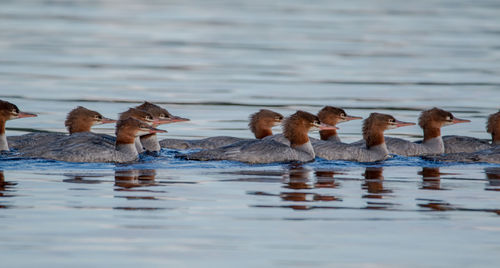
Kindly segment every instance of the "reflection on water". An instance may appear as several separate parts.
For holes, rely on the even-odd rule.
[[[155,170],[143,169],[131,169],[127,170],[115,170],[115,192],[126,193],[126,195],[117,195],[116,198],[124,198],[127,200],[161,200],[161,198],[154,195],[167,193],[164,191],[158,191],[146,189],[142,189],[138,190],[133,188],[157,186],[161,185],[155,182],[156,172]],[[161,207],[155,207],[133,206],[133,202],[128,206],[114,207],[114,209],[131,210],[155,210],[166,209]],[[136,194],[140,192],[140,196]]]
[[[65,179],[63,179],[63,182],[67,183],[84,184],[99,184],[103,182],[103,180],[95,179],[91,179],[89,178],[104,177],[102,176],[92,176],[88,174],[68,174],[65,176],[69,178]]]
[[[383,172],[383,167],[366,167],[364,174],[365,180],[363,184],[362,183],[362,188],[366,190],[369,194],[363,195],[363,198],[382,199],[388,196],[387,193],[392,193],[392,190],[384,188],[383,181],[384,181]]]
[[[500,191],[500,167],[492,167],[488,168],[485,168],[485,173],[487,177],[488,183],[485,189],[485,190],[494,191]]]
[[[361,198],[374,199],[384,199],[391,196],[392,190],[384,188],[384,184],[383,167],[366,167],[364,174],[365,179],[361,187],[369,193],[365,194]],[[391,202],[367,201],[366,209],[374,209],[378,210],[383,209],[388,209],[397,204]]]
[[[1,169],[0,172],[0,209],[11,208],[10,202],[6,199],[5,198],[13,197],[16,196],[11,193],[16,191],[14,187],[18,184],[17,183],[5,181],[4,173]]]
[[[129,170],[115,170],[115,186],[118,186],[117,191],[128,191],[132,189],[130,188],[153,186],[159,185],[155,181],[156,171],[147,169],[131,169]]]
[[[301,191],[304,190],[311,190],[315,188],[323,188],[321,187],[316,187],[323,185],[316,182],[315,183],[313,178],[311,178],[312,172],[310,169],[306,168],[301,165],[290,165],[288,172],[284,176],[284,183],[283,187],[289,189],[296,191],[284,191],[280,193],[280,196],[283,201],[301,202],[336,201],[341,201],[341,199],[332,195],[328,195],[316,193],[312,191]],[[293,208],[298,209],[307,209],[307,206],[293,206]],[[319,173],[315,172],[316,176]]]
[[[423,167],[421,172],[417,173],[422,176],[422,187],[419,189],[432,190],[446,190],[443,188],[441,188],[441,175],[439,167]]]
[[[335,179],[335,175],[341,175],[345,173],[331,170],[316,170],[315,173],[316,180],[315,184],[315,188],[338,188],[341,186],[340,182],[336,181]]]

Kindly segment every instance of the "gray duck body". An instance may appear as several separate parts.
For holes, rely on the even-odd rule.
[[[82,132],[63,137],[52,143],[43,145],[29,150],[23,150],[20,154],[25,157],[41,158],[55,160],[71,162],[130,162],[136,160],[139,156],[134,144],[125,144],[114,147],[115,145],[112,139],[106,135],[102,135],[89,132]]]

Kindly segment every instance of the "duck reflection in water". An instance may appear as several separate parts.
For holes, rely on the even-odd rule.
[[[344,173],[336,171],[330,170],[316,170],[315,173],[316,181],[314,185],[315,188],[338,188],[340,187],[340,183],[336,181],[335,180],[335,175],[345,174]]]
[[[440,171],[439,167],[423,167],[421,171],[417,173],[419,174],[417,175],[422,175],[422,184],[420,189],[427,190],[445,190],[447,189],[441,188],[441,178],[440,176],[444,174],[439,172]]]
[[[91,179],[88,178],[95,178],[106,177],[103,175],[83,174],[65,174],[65,176],[69,178],[62,181],[66,183],[86,184],[97,184],[105,182],[105,180]]]
[[[162,200],[162,197],[157,197],[157,195],[163,195],[166,191],[156,191],[148,189],[133,189],[138,187],[159,186],[155,181],[156,171],[151,169],[133,169],[129,170],[115,170],[115,191],[127,194],[125,195],[116,195],[115,198],[123,198],[127,200],[124,206],[114,207],[114,209],[123,210],[162,210],[168,208],[162,207],[158,207],[156,201],[154,206],[148,206],[151,204],[141,202],[137,203],[128,201],[137,201],[141,200],[145,202]],[[140,196],[136,194],[140,192]]]
[[[383,175],[383,167],[366,167],[364,175],[365,179],[364,183],[362,184],[362,188],[368,192],[368,194],[364,195],[363,194],[363,198],[383,199],[386,193],[392,193],[392,190],[386,189],[384,188],[383,183],[384,178]]]
[[[485,189],[485,190],[492,191],[500,191],[500,167],[488,167],[490,168],[485,168],[485,172],[488,180],[488,184]]]
[[[13,189],[16,184],[17,186],[17,183],[9,182],[5,181],[3,170],[0,170],[0,198],[3,198],[1,199],[0,200],[0,209],[3,208],[10,208],[11,206],[4,203],[5,197],[13,197],[14,195],[8,193],[14,191]]]
[[[366,190],[368,193],[362,196],[362,198],[371,199],[383,199],[390,196],[389,194],[392,193],[392,190],[384,188],[383,182],[384,180],[382,167],[366,167],[363,175],[365,179],[362,185],[362,189]],[[374,209],[378,210],[391,208],[393,206],[397,204],[389,202],[371,201],[367,201],[366,209]]]
[[[332,195],[324,195],[302,190],[307,190],[314,189],[318,183],[314,183],[311,178],[312,170],[305,168],[301,165],[290,165],[287,173],[283,176],[285,185],[283,187],[288,189],[299,190],[303,191],[298,191],[290,192],[288,191],[280,193],[280,196],[283,201],[304,202],[333,201],[340,201],[342,200]],[[294,205],[290,208],[297,209],[310,209],[314,207],[306,206]],[[316,187],[319,188],[327,188],[325,187]],[[334,188],[333,186],[328,188]]]
[[[121,187],[123,189],[116,189],[119,190],[125,190],[138,187],[150,186],[154,186],[158,185],[155,182],[156,171],[151,169],[131,169],[129,170],[115,170],[115,186]]]

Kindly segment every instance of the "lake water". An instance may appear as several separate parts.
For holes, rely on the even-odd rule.
[[[190,118],[191,122],[167,125],[161,138],[198,138],[220,135],[252,137],[247,128],[247,116],[263,107],[288,115],[299,109],[316,112],[325,105],[341,106],[351,114],[365,117],[374,111],[393,114],[397,119],[416,122],[420,111],[437,105],[473,122],[443,128],[443,135],[455,134],[489,138],[484,126],[488,114],[498,111],[500,96],[500,7],[499,1],[285,1],[158,1],[106,0],[62,1],[8,0],[0,2],[0,98],[17,104],[21,110],[37,113],[38,117],[7,122],[7,135],[18,135],[33,131],[65,131],[63,123],[67,112],[79,104],[110,117],[145,100],[161,104],[174,114]],[[128,165],[71,163],[10,158],[0,158],[0,256],[5,267],[87,267],[91,266],[218,267],[495,267],[500,259],[500,166],[488,164],[438,164],[414,158],[396,157],[382,163],[365,164],[323,160],[301,165],[284,164],[252,165],[230,162],[194,162],[174,158],[175,151],[164,150],[159,158],[145,157],[140,162]],[[361,120],[339,124],[341,138],[347,142],[360,140]],[[388,131],[389,135],[415,140],[423,137],[417,126]],[[113,134],[112,126],[95,127],[96,132]]]

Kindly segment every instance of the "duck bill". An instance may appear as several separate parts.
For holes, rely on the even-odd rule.
[[[338,130],[339,128],[333,125],[325,124],[326,123],[321,123],[319,126],[319,130]]]
[[[33,117],[37,117],[37,115],[32,113],[23,112],[19,112],[17,118],[22,118]]]
[[[469,120],[457,118],[454,118],[452,122],[452,124],[463,123],[468,123],[472,121]]]
[[[363,119],[362,117],[356,116],[347,115],[344,119],[346,121],[356,120]]]
[[[152,128],[149,129],[149,133],[151,134],[158,133],[167,133],[167,131],[165,130],[163,130],[152,127]]]
[[[156,119],[154,120],[152,125],[155,126],[161,125],[164,124],[172,123],[172,120],[170,119]]]
[[[190,119],[180,117],[176,116],[172,116],[174,117],[163,119],[156,119],[153,121],[153,125],[169,124],[172,123],[181,122],[190,121]]]
[[[411,122],[407,122],[396,120],[395,125],[396,128],[407,126],[409,126],[416,125],[416,124]]]
[[[101,119],[101,124],[115,123],[118,121],[113,119],[103,117],[102,121]]]
[[[177,116],[173,116],[171,119],[172,123],[181,122],[190,121],[190,119]]]

